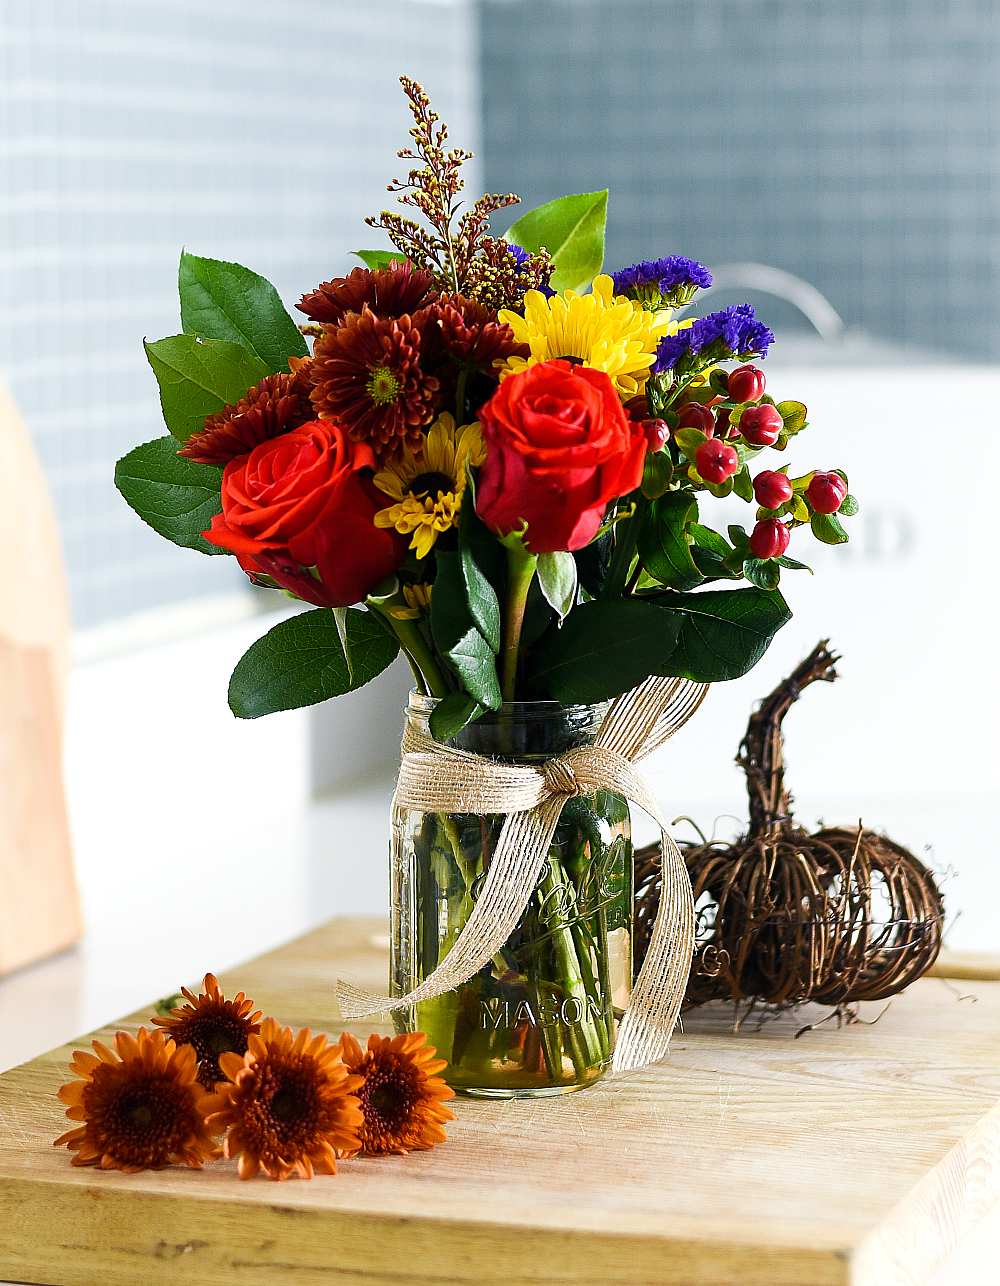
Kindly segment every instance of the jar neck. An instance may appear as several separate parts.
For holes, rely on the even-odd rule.
[[[487,756],[505,762],[530,764],[544,761],[578,747],[594,743],[611,702],[565,707],[555,701],[505,703],[497,711],[488,711],[461,730],[445,744],[451,747]],[[430,715],[439,700],[412,691],[406,713],[410,726],[428,736]]]

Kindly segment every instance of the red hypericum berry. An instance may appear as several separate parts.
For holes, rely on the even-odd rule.
[[[778,519],[767,519],[758,522],[749,538],[750,548],[757,558],[764,559],[780,557],[788,547],[790,536],[788,527]]]
[[[765,388],[765,377],[763,372],[758,368],[752,365],[746,365],[737,368],[730,373],[728,380],[728,390],[729,398],[737,403],[758,402],[763,393]]]
[[[739,459],[735,448],[720,440],[713,438],[702,444],[696,451],[696,467],[701,477],[708,482],[719,485],[738,471]]]
[[[640,422],[648,442],[648,450],[656,451],[662,448],[670,437],[669,427],[663,419],[653,418],[647,418]]]
[[[754,479],[753,486],[754,495],[759,505],[764,508],[775,510],[791,498],[793,491],[792,484],[784,474],[771,471],[763,471]]]
[[[783,428],[783,421],[775,406],[764,404],[748,406],[742,413],[739,423],[740,432],[749,444],[759,446],[770,446],[776,442]]]
[[[710,409],[696,402],[690,402],[680,413],[677,429],[692,428],[700,430],[708,437],[713,437],[715,429],[715,419]]]
[[[832,514],[839,510],[847,494],[847,485],[838,474],[816,472],[804,493],[815,512],[823,514]]]

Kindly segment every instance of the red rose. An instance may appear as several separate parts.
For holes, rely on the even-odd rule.
[[[225,468],[221,489],[223,512],[214,517],[211,529],[203,534],[208,541],[236,553],[243,570],[266,574],[298,596],[319,606],[346,606],[360,601],[405,558],[406,540],[395,532],[376,529],[371,518],[386,504],[363,471],[374,467],[374,456],[368,444],[352,442],[338,424],[316,420],[259,445],[250,454],[231,461]],[[319,579],[307,569],[318,568]]]
[[[648,443],[642,425],[629,419],[607,372],[555,359],[534,365],[508,377],[479,412],[488,451],[477,486],[477,511],[489,527],[502,536],[528,525],[524,543],[532,553],[575,550],[589,544],[598,529],[609,502],[639,487]]]

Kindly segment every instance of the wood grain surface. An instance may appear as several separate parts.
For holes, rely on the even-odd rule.
[[[861,1024],[812,1026],[829,1012],[811,1006],[785,1017],[750,1018],[734,1036],[731,1009],[718,1006],[689,1015],[663,1063],[560,1099],[515,1102],[459,1100],[447,1145],[406,1157],[346,1161],[336,1176],[274,1184],[263,1177],[241,1184],[231,1163],[129,1176],[70,1167],[68,1153],[50,1144],[66,1123],[54,1092],[67,1077],[68,1046],[0,1076],[0,1279],[77,1286],[173,1282],[201,1286],[265,1283],[407,1283],[416,1286],[567,1286],[571,1283],[708,1286],[918,1286],[1000,1194],[1000,983],[925,978],[887,1005],[864,1005]],[[384,984],[388,954],[383,922],[344,918],[222,977],[227,991],[242,988],[283,1023],[340,1033],[332,989],[338,975],[368,988]],[[146,1010],[121,1024],[133,1030],[150,1016]]]
[[[62,780],[62,733],[68,665],[69,609],[59,538],[48,489],[30,437],[6,388],[0,383],[0,620],[0,975],[61,950],[77,940],[82,929]]]

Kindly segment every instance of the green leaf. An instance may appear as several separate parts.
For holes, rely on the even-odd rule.
[[[238,718],[251,719],[278,711],[311,705],[359,688],[387,668],[399,651],[399,643],[369,612],[348,608],[343,619],[343,642],[332,609],[317,609],[296,615],[279,623],[249,648],[234,668],[229,687],[229,705]]]
[[[686,525],[698,518],[697,502],[691,492],[683,490],[669,492],[651,503],[643,518],[639,532],[637,546],[640,560],[648,572],[663,584],[679,590],[689,589],[700,583],[703,577],[692,557],[686,536]]]
[[[472,622],[487,641],[493,653],[498,653],[500,645],[500,606],[497,587],[503,589],[506,567],[506,559],[502,548],[475,512],[473,488],[467,484],[459,517],[459,549],[465,599]]]
[[[775,561],[783,568],[791,569],[806,570],[813,574],[812,569],[807,565],[791,558],[785,555],[781,555]]]
[[[431,601],[430,624],[435,646],[462,682],[467,693],[490,709],[497,709],[502,701],[496,669],[494,652],[475,624],[466,599],[464,579],[459,552],[437,549],[435,553],[437,569]]]
[[[840,508],[839,515],[846,517],[851,517],[857,514],[859,510],[859,505],[857,500],[853,495],[849,494],[845,496]]]
[[[400,250],[361,250],[352,253],[357,257],[361,258],[367,267],[373,271],[387,267],[393,260],[400,264],[406,261],[406,257]]]
[[[675,431],[673,436],[683,455],[690,461],[695,461],[697,449],[708,440],[706,434],[700,430],[693,428],[686,428]]]
[[[688,529],[695,543],[720,555],[725,558],[732,551],[730,546],[723,537],[713,530],[697,523],[690,523]]]
[[[831,545],[839,545],[847,542],[849,538],[846,532],[833,514],[814,513],[809,517],[814,536],[822,542]]]
[[[170,337],[144,345],[148,359],[159,384],[161,404],[166,425],[175,438],[182,442],[204,426],[205,417],[222,410],[225,405],[234,403],[271,371],[242,344],[217,339],[201,340],[189,334]]]
[[[550,285],[555,290],[586,290],[600,271],[603,262],[608,190],[598,192],[572,195],[559,198],[524,214],[507,230],[506,239],[530,252],[535,252],[544,247],[554,260],[555,268]]]
[[[704,578],[721,578],[732,579],[736,578],[736,573],[732,571],[726,566],[723,555],[714,550],[694,544],[690,547],[693,561]]]
[[[777,411],[782,417],[784,432],[789,435],[793,434],[800,430],[805,423],[807,409],[804,404],[796,401],[784,401],[776,405]]]
[[[744,576],[753,584],[763,590],[776,590],[780,577],[779,567],[775,559],[765,559],[749,558],[744,562],[743,569]]]
[[[195,463],[177,455],[177,441],[168,435],[137,447],[116,463],[114,483],[127,502],[143,520],[161,535],[181,546],[195,549],[208,554],[222,554],[230,552],[204,540],[201,533],[211,527],[212,518],[222,510],[220,495],[221,470],[212,466]]]
[[[749,547],[749,538],[744,528],[740,525],[733,524],[728,526],[727,530],[731,541],[735,549]]]
[[[714,367],[709,376],[709,384],[711,389],[716,393],[728,398],[728,373],[719,367]]]
[[[599,597],[607,576],[613,547],[613,535],[610,529],[582,549],[573,552],[578,569],[579,583],[592,598]]]
[[[667,667],[681,623],[681,617],[636,599],[593,600],[576,606],[560,630],[552,627],[532,651],[528,674],[530,685],[565,704],[598,702],[620,695],[651,675],[673,673]]]
[[[537,575],[540,588],[545,600],[556,611],[560,625],[575,604],[578,581],[577,566],[572,554],[564,551],[539,553],[537,560]]]
[[[289,370],[288,355],[307,356],[308,350],[304,338],[283,305],[276,290],[265,278],[238,264],[199,257],[182,252],[179,270],[181,320],[184,332],[207,339],[224,340],[242,345],[265,365],[271,373]]]
[[[750,473],[745,462],[733,478],[733,492],[746,502],[751,502],[754,498],[753,485]]]
[[[665,494],[673,477],[673,463],[667,451],[660,450],[653,452],[648,452],[645,458],[640,488],[643,496],[648,499],[655,499]]]
[[[671,594],[663,605],[682,618],[676,646],[665,673],[704,682],[724,681],[738,677],[750,670],[762,657],[777,630],[791,619],[791,614],[779,592],[752,587],[733,590],[711,591],[689,594]]]
[[[476,718],[484,711],[484,707],[472,697],[460,692],[453,692],[440,699],[431,713],[429,721],[431,735],[437,741],[446,742],[470,722]]]

